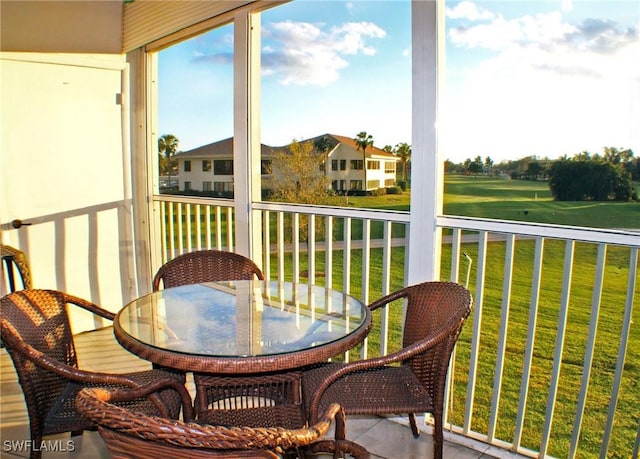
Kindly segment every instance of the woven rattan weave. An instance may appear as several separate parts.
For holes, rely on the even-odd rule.
[[[299,453],[324,451],[335,452],[334,457],[342,457],[345,452],[357,458],[368,458],[368,452],[362,447],[345,439],[345,420],[343,410],[336,404],[332,404],[313,426],[290,429],[277,427],[259,428],[188,423],[148,415],[119,407],[110,402],[117,400],[125,400],[140,396],[141,391],[135,391],[127,395],[127,391],[111,391],[99,388],[84,389],[79,393],[76,404],[80,411],[99,425],[99,431],[113,457],[140,459],[164,457],[179,458],[224,457],[228,458],[243,457],[260,457],[277,458],[281,454]],[[335,420],[335,435],[333,440],[323,439]]]
[[[14,363],[24,395],[29,416],[32,445],[40,445],[43,436],[56,433],[69,432],[75,433],[96,427],[76,410],[74,402],[77,392],[85,386],[131,387],[153,386],[159,379],[169,378],[172,386],[148,398],[127,402],[131,406],[145,413],[177,418],[182,408],[187,419],[192,418],[191,398],[184,386],[184,377],[171,372],[152,370],[119,375],[84,371],[78,367],[78,360],[66,308],[70,305],[77,306],[109,320],[113,320],[114,314],[87,301],[59,291],[31,289],[15,292],[5,296],[0,301],[2,339]],[[32,448],[31,458],[41,457],[39,448]]]
[[[0,245],[0,255],[4,264],[3,271],[6,277],[7,294],[21,289],[28,289],[32,288],[31,274],[28,262],[25,253],[13,247],[6,245]],[[16,282],[16,277],[20,278],[21,283]]]
[[[232,252],[213,250],[201,250],[183,254],[165,263],[156,274],[153,281],[153,290],[157,291],[162,283],[165,288],[197,283],[236,280],[250,280],[257,278],[264,281],[264,275],[257,265],[250,259]]]
[[[426,282],[407,287],[380,299],[369,306],[373,311],[399,300],[406,300],[406,312],[402,348],[385,356],[347,363],[329,363],[303,373],[302,386],[305,405],[311,423],[331,403],[340,403],[348,414],[397,414],[408,413],[414,437],[419,435],[414,413],[430,412],[434,418],[435,458],[442,458],[443,442],[443,410],[444,392],[449,361],[459,334],[472,306],[472,298],[468,290],[457,284],[449,282]]]

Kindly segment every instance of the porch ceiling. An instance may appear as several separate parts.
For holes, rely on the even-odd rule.
[[[116,54],[125,53],[178,31],[185,31],[185,37],[198,32],[196,27],[190,34],[189,29],[197,24],[250,3],[255,0],[178,1],[160,1],[138,0],[134,2],[124,2],[120,0],[75,0],[47,1],[1,0],[0,5],[0,52],[35,52]]]

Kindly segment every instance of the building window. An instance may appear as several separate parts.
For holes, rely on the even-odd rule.
[[[191,170],[191,161],[189,160],[185,160],[184,163],[184,172],[190,172]]]
[[[272,174],[272,160],[261,160],[261,174],[264,175],[268,175]]]
[[[214,182],[214,191],[223,193],[226,192],[233,192],[233,183],[231,182]]]
[[[375,189],[380,188],[380,180],[368,180],[367,183],[367,189]]]
[[[364,182],[361,180],[350,180],[350,190],[358,191],[359,190],[363,190],[362,183]]]
[[[346,187],[346,181],[344,180],[333,180],[332,183],[332,189],[337,192],[340,192],[345,191]]]
[[[233,175],[233,160],[214,160],[214,175]]]
[[[211,191],[212,189],[212,182],[210,181],[203,181],[202,184],[202,191]]]
[[[370,170],[379,170],[380,168],[380,161],[378,160],[369,160],[367,163],[367,169]]]
[[[337,171],[338,169],[338,160],[335,160],[335,159],[331,161],[331,170],[333,171]]]
[[[187,191],[192,190],[191,181],[185,181],[184,184],[184,190]]]
[[[385,187],[388,187],[395,186],[395,180],[393,179],[386,179],[385,182]]]
[[[351,169],[354,170],[363,170],[363,160],[351,160]]]
[[[203,172],[207,172],[211,171],[212,165],[212,164],[211,160],[203,160],[202,163],[202,170]]]
[[[347,167],[347,161],[346,159],[342,159],[341,161],[340,159],[340,169],[341,171],[345,171]]]

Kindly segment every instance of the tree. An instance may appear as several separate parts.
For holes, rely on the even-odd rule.
[[[165,134],[158,139],[159,167],[159,171],[160,175],[168,175],[170,179],[172,170],[177,167],[177,163],[174,157],[178,150],[179,142],[178,138],[172,134]]]
[[[542,175],[543,171],[543,167],[539,162],[534,160],[535,161],[531,161],[528,165],[525,173],[526,177],[530,180],[538,180],[539,176]]]
[[[616,156],[609,154],[606,149],[604,156],[592,155],[587,152],[581,152],[569,160],[566,156],[554,162],[549,171],[549,187],[555,199],[561,201],[581,201],[585,200],[604,201],[610,200],[627,201],[633,198],[633,190],[631,178],[631,174],[625,170],[622,163],[610,160]]]
[[[366,195],[367,187],[367,163],[366,152],[366,148],[373,145],[373,137],[365,131],[361,131],[354,140],[355,140],[358,150],[362,150],[363,154],[363,166],[364,178],[363,189]]]
[[[464,163],[465,167],[465,171],[470,174],[478,174],[482,172],[483,168],[483,162],[481,157],[477,156],[472,162],[472,160],[468,158]]]
[[[396,145],[395,149],[395,153],[400,159],[403,169],[403,179],[406,183],[408,181],[407,168],[407,164],[410,160],[411,156],[411,146],[404,142]]]
[[[281,149],[274,157],[274,169],[279,172],[273,176],[273,199],[281,201],[294,203],[313,204],[329,204],[333,193],[329,186],[331,181],[321,170],[321,166],[325,160],[325,152],[315,148],[311,142],[304,142],[300,143],[295,140],[285,149]]]
[[[494,161],[489,157],[491,156],[486,156],[484,160],[484,168],[485,168],[487,173],[490,173],[493,167]]]
[[[620,150],[614,147],[605,147],[603,150],[603,159],[607,162],[614,164],[623,164],[631,161],[633,156],[632,150],[628,149],[624,150]]]
[[[313,147],[315,151],[323,155],[322,167],[326,176],[327,170],[327,164],[326,166],[328,152],[335,146],[335,142],[333,142],[329,136],[323,135],[315,140],[313,143]]]
[[[317,149],[311,141],[299,142],[294,139],[287,148],[278,150],[273,159],[274,166],[273,170],[278,172],[273,175],[271,199],[284,202],[317,205],[327,205],[338,206],[338,201],[330,187],[330,178],[320,169],[326,158],[325,152]],[[299,221],[299,236],[301,240],[306,240],[309,229],[308,218],[301,217]],[[316,238],[324,234],[324,225],[315,225]],[[290,231],[292,225],[284,225],[288,229],[285,233],[285,239],[290,240],[292,235]]]

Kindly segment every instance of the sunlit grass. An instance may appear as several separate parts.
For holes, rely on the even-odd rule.
[[[445,214],[595,227],[640,228],[640,203],[557,202],[552,200],[546,182],[511,181],[492,178],[446,176]],[[613,386],[613,378],[618,357],[629,272],[629,248],[610,247],[608,251],[596,341],[596,353],[592,368],[578,457],[598,457]],[[597,247],[593,244],[576,243],[566,333],[563,350],[560,382],[554,412],[549,455],[567,457],[582,375],[591,311]],[[549,240],[545,243],[542,283],[536,325],[532,372],[529,383],[522,446],[535,450],[539,449],[548,402],[561,303],[565,245],[563,241]],[[497,438],[512,439],[519,401],[530,312],[535,241],[519,238],[516,243],[513,280],[510,297],[505,360],[496,434]],[[471,426],[474,431],[487,433],[494,384],[500,320],[503,306],[502,290],[505,253],[505,242],[488,242],[483,295],[480,358],[475,386]],[[636,293],[633,319],[609,452],[609,457],[630,457],[640,417],[640,333],[640,299]],[[450,420],[459,426],[463,422],[470,357],[471,335],[474,319],[472,315],[465,326],[456,352],[453,400]],[[344,277],[344,251],[333,251],[332,287],[362,299],[362,251],[353,247],[350,258],[351,274],[347,284]],[[348,206],[409,210],[410,194],[373,197],[349,197]],[[373,248],[368,269],[370,283],[368,301],[382,297],[382,249]],[[400,289],[404,284],[405,251],[403,247],[393,247],[389,290]],[[399,349],[401,340],[402,304],[392,305],[389,350]],[[378,355],[380,347],[380,312],[374,315],[375,327],[368,339],[368,356]],[[324,253],[319,250],[316,254],[316,283],[323,285],[327,276]],[[451,248],[445,243],[442,253],[442,279],[449,279]],[[335,218],[333,240],[342,241],[344,232],[342,219]],[[292,255],[285,254],[285,280],[293,279]],[[352,240],[362,239],[362,224],[354,218],[352,228]],[[301,279],[308,270],[307,252],[301,251],[299,271]],[[372,238],[382,238],[382,225],[373,221],[371,229]],[[477,245],[465,244],[464,251],[477,261]],[[476,267],[474,263],[469,289],[476,295]],[[393,237],[403,237],[404,225],[393,224]],[[277,266],[272,256],[271,278],[277,277]],[[316,226],[322,229],[325,219],[316,217]],[[276,222],[272,213],[271,234],[275,234]],[[201,218],[202,234],[210,223]],[[319,231],[315,240],[324,241],[327,237]],[[358,359],[358,351],[354,349],[349,358]],[[466,259],[460,259],[461,268],[466,269]],[[222,232],[226,231],[226,221],[222,221]]]

